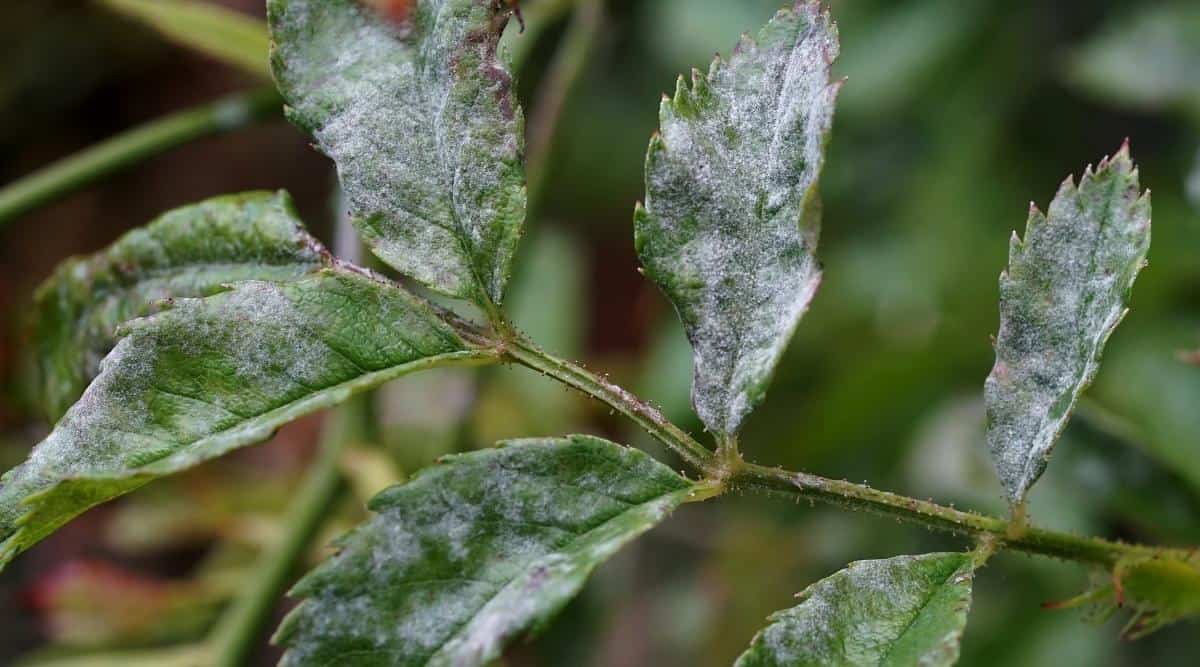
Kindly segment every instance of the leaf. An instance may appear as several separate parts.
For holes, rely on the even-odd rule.
[[[839,83],[830,83],[830,66],[838,51],[836,28],[816,1],[800,0],[793,10],[781,10],[760,34],[757,43],[745,36],[726,63],[717,57],[706,76],[693,70],[691,90],[680,77],[674,99],[664,98],[660,111],[661,134],[651,139],[646,162],[646,203],[635,212],[635,243],[646,272],[675,304],[694,349],[693,404],[708,429],[727,436],[736,432],[749,412],[763,400],[771,375],[820,282],[820,268],[814,255],[819,225],[818,181]]]
[[[272,58],[276,79],[290,107],[289,118],[299,127],[313,134],[320,149],[336,162],[355,223],[374,253],[393,267],[436,290],[483,304],[499,304],[524,219],[523,122],[505,66],[496,59],[496,45],[510,11],[503,3],[492,0],[417,0],[403,21],[392,21],[353,0],[268,0],[268,15],[275,46]]]
[[[0,566],[84,510],[136,488],[157,477],[183,470],[237,448],[266,440],[281,425],[407,373],[439,365],[491,359],[491,354],[471,349],[423,303],[392,284],[341,264],[298,281],[283,283],[248,281],[206,299],[180,299],[168,310],[124,325],[121,340],[101,364],[101,373],[26,462],[6,474],[0,484]]]
[[[1196,73],[1196,63],[1200,61],[1200,7],[1190,1],[1131,7],[1128,12],[1105,24],[1100,31],[1072,53],[1068,61],[1067,76],[1077,85],[1099,96],[1133,108],[1146,109],[1170,108],[1200,113],[1200,78]]]
[[[959,644],[970,607],[974,565],[971,553],[938,553],[858,562],[814,584],[800,594],[801,604],[770,616],[771,623],[754,638],[750,648],[737,659],[736,667],[855,665],[907,667],[913,665],[937,667],[955,664],[959,654]]]
[[[99,0],[107,7],[144,23],[158,31],[170,40],[200,51],[258,77],[270,78],[269,59],[270,43],[265,24],[261,21],[213,3],[190,0]]]
[[[1138,175],[1125,144],[1112,159],[1103,160],[1093,174],[1090,166],[1076,186],[1070,177],[1061,185],[1045,216],[1032,205],[1024,240],[1012,235],[1009,266],[1000,278],[1000,328],[996,343],[996,362],[986,382],[987,435],[990,452],[1011,502],[1018,506],[1044,470],[1053,446],[1062,432],[1079,397],[1096,375],[1104,344],[1127,311],[1128,296],[1137,275],[1144,264],[1150,241],[1150,194],[1139,195]]]
[[[36,293],[34,330],[41,378],[41,397],[52,423],[62,416],[98,371],[101,358],[113,347],[117,325],[155,311],[160,303],[173,298],[207,296],[222,290],[225,284],[247,279],[282,280],[297,278],[328,263],[328,252],[303,229],[287,193],[254,192],[214,198],[167,213],[144,228],[136,229],[97,254],[64,262]]]
[[[525,633],[540,630],[581,588],[590,572],[623,545],[659,522],[680,504],[706,497],[704,487],[694,485],[643,453],[595,437],[575,435],[565,439],[532,439],[502,443],[502,448],[445,458],[444,463],[425,470],[408,483],[384,491],[370,503],[377,515],[341,540],[339,553],[304,578],[292,593],[307,598],[285,619],[275,639],[288,648],[283,664],[481,665],[499,656],[504,645]]]

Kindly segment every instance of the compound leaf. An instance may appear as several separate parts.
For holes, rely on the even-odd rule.
[[[1129,293],[1149,249],[1151,208],[1149,194],[1139,193],[1138,175],[1125,144],[1112,159],[1104,159],[1093,173],[1090,166],[1076,186],[1071,177],[1064,181],[1045,215],[1032,206],[1024,239],[1012,235],[1009,266],[1000,278],[1000,327],[996,342],[996,362],[985,384],[988,446],[1011,503],[1019,505],[1045,468],[1054,445],[1066,425],[1080,395],[1095,377],[1105,342],[1126,313]]]
[[[509,73],[497,58],[496,45],[509,14],[506,4],[492,0],[413,0],[405,11],[386,15],[357,0],[269,0],[268,17],[274,44],[272,64],[292,122],[315,136],[319,148],[336,162],[355,224],[375,253],[388,264],[441,292],[485,304],[499,304],[525,216],[522,115],[512,91]]]
[[[91,256],[68,260],[40,287],[35,298],[34,325],[42,402],[52,423],[61,417],[98,372],[101,360],[113,345],[118,324],[150,313],[171,298],[208,296],[222,290],[225,284],[248,279],[279,281],[297,278],[328,264],[328,252],[302,227],[287,193],[253,192],[215,198],[170,212],[145,227],[130,232],[109,247]]]
[[[646,272],[675,304],[694,349],[693,404],[707,428],[719,434],[734,434],[751,410],[762,401],[774,369],[817,288],[822,273],[814,255],[819,225],[818,181],[839,83],[830,82],[830,66],[838,51],[837,30],[817,1],[799,0],[793,10],[781,10],[754,41],[745,36],[726,63],[717,57],[706,76],[694,70],[690,90],[681,76],[674,98],[665,98],[660,109],[661,134],[651,140],[646,161],[646,203],[635,212],[635,243]]]
[[[122,326],[122,338],[100,365],[100,374],[26,461],[0,479],[0,566],[87,508],[141,486],[156,477],[179,471],[243,446],[266,440],[283,424],[406,373],[436,365],[492,358],[488,354],[471,349],[423,302],[382,279],[339,264],[293,282],[246,281],[205,299],[180,299],[169,309]]]
[[[800,593],[801,604],[770,616],[771,623],[755,637],[749,649],[735,662],[737,667],[790,667],[835,665],[883,667],[940,667],[954,664],[958,658],[960,641],[971,601],[974,563],[971,553],[936,553],[854,563]]]
[[[589,435],[563,439],[534,439],[502,443],[502,448],[450,457],[404,484],[382,492],[370,503],[377,516],[340,540],[340,552],[304,578],[293,593],[306,598],[284,621],[275,639],[288,647],[283,664],[481,665],[499,656],[504,645],[522,634],[539,629],[579,591],[591,571],[623,545],[659,522],[681,503],[706,497],[704,490],[644,454]]]

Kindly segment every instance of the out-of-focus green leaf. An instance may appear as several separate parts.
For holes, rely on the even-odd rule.
[[[1195,433],[1200,433],[1200,410],[1195,409],[1200,397],[1200,369],[1180,362],[1176,357],[1178,349],[1195,340],[1196,322],[1188,320],[1167,325],[1160,321],[1151,326],[1131,330],[1136,343],[1121,345],[1106,356],[1106,371],[1093,391],[1097,402],[1107,414],[1118,420],[1113,427],[1127,432],[1124,440],[1138,446],[1187,481],[1194,493],[1200,494],[1200,459],[1196,455]]]
[[[213,659],[211,647],[207,644],[191,644],[158,649],[129,650],[78,654],[72,654],[49,650],[18,662],[18,667],[199,667],[212,664]]]
[[[902,556],[884,560],[857,562],[809,587],[798,596],[803,600],[799,605],[771,616],[771,624],[757,635],[750,648],[737,660],[736,667],[820,667],[828,665],[903,667],[914,665],[937,667],[955,664],[959,654],[959,645],[970,605],[974,566],[972,555],[962,553],[939,553],[916,556]]]
[[[1094,172],[1089,167],[1077,186],[1070,177],[1060,187],[1045,216],[1032,206],[1024,239],[1012,235],[1009,266],[1000,278],[1001,322],[996,344],[996,362],[985,384],[989,448],[1011,503],[1019,505],[1045,468],[1053,446],[1064,429],[1079,396],[1096,375],[1104,344],[1126,313],[1129,292],[1144,263],[1150,240],[1150,197],[1139,190],[1138,175],[1125,145],[1112,158],[1103,160]]]
[[[660,111],[661,134],[652,138],[646,160],[646,203],[635,212],[636,248],[648,274],[675,304],[694,348],[693,404],[707,428],[725,437],[736,433],[749,412],[763,399],[775,367],[820,281],[820,269],[814,254],[819,226],[818,180],[839,84],[830,82],[830,66],[838,51],[836,28],[816,1],[799,0],[793,9],[780,11],[755,40],[745,37],[727,61],[715,60],[706,76],[694,70],[691,89],[680,76],[674,98],[664,99]]]
[[[384,491],[370,503],[377,516],[341,540],[339,553],[299,582],[294,593],[306,599],[282,623],[275,639],[288,648],[283,665],[329,664],[481,665],[499,656],[503,647],[523,633],[539,630],[580,590],[591,571],[626,543],[655,525],[682,503],[703,497],[703,490],[643,453],[589,436],[573,436],[567,439],[513,441],[500,448],[446,458],[443,464],[422,471],[410,483]]]
[[[510,11],[505,3],[488,0],[416,0],[404,18],[387,17],[354,0],[269,0],[268,11],[274,45],[272,63],[293,123],[315,136],[318,146],[336,162],[354,222],[373,251],[388,264],[434,289],[483,304],[499,304],[524,220],[523,122],[506,67],[496,57],[496,45]]]
[[[588,315],[586,307],[586,256],[576,240],[548,227],[539,230],[524,249],[506,301],[506,309],[513,323],[531,340],[565,358],[578,358],[583,349],[585,328]],[[493,373],[482,385],[483,390],[477,405],[475,431],[479,442],[487,443],[518,436],[549,436],[569,432],[579,425],[581,398],[553,380],[523,368],[506,368]]]
[[[1185,1],[1147,6],[1136,5],[1116,16],[1097,34],[1070,56],[1067,72],[1071,80],[1094,93],[1130,106],[1150,109],[1179,108],[1200,114],[1200,26],[1200,4]]]
[[[851,31],[852,22],[844,20],[847,30],[844,40],[846,49],[837,69],[846,76],[850,84],[841,97],[839,104],[842,114],[858,114],[876,119],[892,114],[919,95],[922,89],[918,84],[931,74],[943,61],[971,38],[986,5],[979,0],[922,0],[918,2],[896,3],[874,22]],[[852,38],[861,30],[862,39]]]
[[[122,338],[101,364],[101,373],[25,463],[8,472],[0,482],[0,566],[89,507],[135,489],[156,477],[180,471],[239,447],[264,441],[281,425],[404,374],[438,365],[474,361],[489,355],[472,350],[426,305],[397,286],[361,271],[340,265],[294,282],[245,281],[228,291],[203,299],[180,299],[169,310],[125,324]]]
[[[269,59],[270,42],[265,24],[254,18],[210,2],[195,0],[99,0],[103,5],[143,22],[173,41],[198,50],[259,77],[270,78]]]
[[[172,298],[207,296],[222,290],[225,284],[251,279],[281,281],[297,278],[328,263],[328,252],[303,229],[287,193],[255,192],[216,198],[172,211],[147,226],[132,231],[107,248],[91,256],[66,261],[36,294],[35,336],[41,380],[41,400],[52,422],[61,417],[98,372],[101,360],[113,346],[117,326],[131,319],[149,314]]]

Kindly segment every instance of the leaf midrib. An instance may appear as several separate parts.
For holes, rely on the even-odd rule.
[[[937,595],[940,590],[963,569],[964,565],[960,564],[949,573],[937,586],[933,587],[928,595],[915,611],[904,627],[889,644],[887,649],[880,659],[878,664],[882,666],[887,664],[892,652],[895,650],[896,645],[912,628],[921,617]]]
[[[517,575],[504,582],[490,597],[476,608],[474,612],[458,625],[449,637],[426,658],[423,663],[427,667],[434,664],[432,661],[440,656],[447,646],[462,639],[463,630],[479,616],[481,612],[485,609],[536,566],[555,554],[571,553],[590,537],[611,524],[654,503],[662,502],[676,495],[683,496],[691,490],[690,486],[679,490],[668,492],[636,504],[632,504],[610,517],[577,534],[571,541],[559,547],[550,553],[541,556],[525,565]],[[608,496],[614,500],[621,500]]]

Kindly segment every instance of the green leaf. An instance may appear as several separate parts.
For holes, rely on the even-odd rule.
[[[0,566],[87,508],[139,487],[154,478],[186,469],[236,448],[266,440],[281,425],[404,374],[432,366],[492,358],[489,353],[472,350],[423,302],[382,279],[341,264],[292,283],[248,281],[206,299],[180,299],[169,309],[122,326],[123,337],[101,364],[101,373],[26,462],[4,475],[0,488]]]
[[[377,516],[339,541],[340,553],[301,580],[293,593],[306,598],[284,621],[275,639],[289,648],[282,664],[480,665],[499,656],[504,645],[521,635],[541,629],[581,588],[590,572],[625,543],[657,524],[682,503],[706,497],[705,491],[644,454],[591,436],[505,442],[502,448],[446,458],[442,464],[425,470],[408,483],[382,492],[370,503]]]
[[[938,553],[857,562],[809,587],[798,596],[803,600],[798,606],[772,615],[770,624],[757,635],[748,650],[736,661],[736,667],[858,665],[875,667],[944,666],[954,664],[959,654],[959,644],[970,607],[974,565],[971,553]]]
[[[113,10],[143,22],[173,41],[200,51],[258,77],[270,78],[269,57],[270,43],[265,24],[257,19],[212,3],[192,0],[99,0]]]
[[[706,76],[693,70],[691,90],[680,76],[674,98],[664,98],[660,112],[661,134],[652,138],[646,161],[646,203],[635,212],[635,243],[646,272],[675,304],[694,348],[693,404],[707,428],[720,434],[734,434],[750,411],[763,400],[771,375],[820,282],[820,267],[814,255],[819,225],[818,181],[839,83],[830,83],[830,66],[838,51],[836,28],[816,1],[800,0],[793,10],[781,10],[754,41],[744,36],[727,63],[717,57]]]
[[[147,226],[132,231],[107,248],[91,256],[68,260],[41,287],[35,297],[35,337],[41,381],[41,398],[52,423],[62,416],[98,372],[101,358],[112,348],[118,324],[153,312],[160,303],[173,298],[207,296],[222,290],[225,284],[247,279],[289,280],[313,271],[329,262],[326,250],[303,229],[287,193],[254,192],[216,198],[169,212]]]
[[[996,342],[996,362],[985,384],[988,446],[1011,503],[1019,505],[1044,470],[1053,447],[1062,432],[1079,397],[1096,375],[1105,342],[1126,313],[1129,292],[1145,260],[1150,241],[1150,197],[1139,193],[1138,175],[1125,144],[1112,159],[1103,160],[1094,173],[1089,166],[1077,187],[1070,177],[1061,185],[1045,216],[1032,205],[1024,240],[1012,235],[1008,269],[1000,277],[1000,327]]]
[[[523,122],[506,67],[496,59],[496,45],[510,11],[497,0],[415,0],[406,21],[397,24],[354,0],[268,0],[268,15],[275,46],[271,60],[292,121],[315,136],[318,146],[336,162],[355,223],[374,252],[394,268],[447,295],[472,299],[484,306],[499,303],[524,220]]]
[[[1195,65],[1200,61],[1200,6],[1193,2],[1176,2],[1132,7],[1104,25],[1101,30],[1073,53],[1068,60],[1067,76],[1079,86],[1099,96],[1133,108],[1146,109],[1172,108],[1200,114],[1200,80]]]

